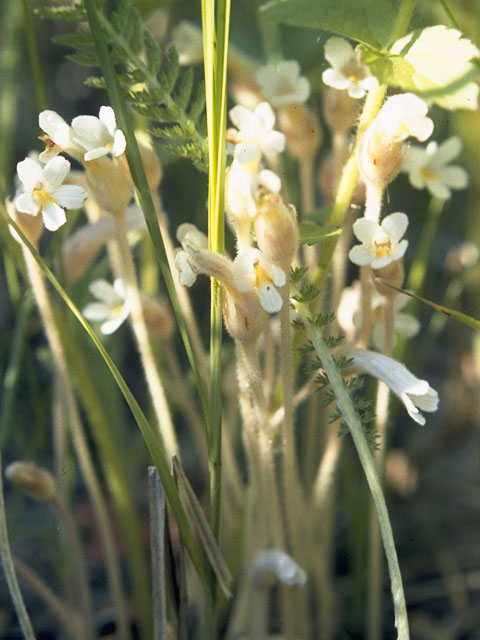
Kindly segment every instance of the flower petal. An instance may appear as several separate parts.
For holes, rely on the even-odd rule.
[[[283,302],[281,296],[275,287],[270,283],[264,281],[259,288],[259,298],[261,306],[269,313],[275,313],[280,311]]]
[[[365,244],[371,244],[373,240],[379,229],[379,225],[375,221],[365,218],[359,218],[353,225],[353,231],[358,240]]]
[[[40,209],[40,206],[36,198],[30,193],[23,193],[16,197],[14,202],[16,209],[20,212],[32,215],[37,215]]]
[[[44,224],[47,229],[51,231],[55,231],[66,222],[66,217],[65,210],[55,203],[53,202],[46,202],[42,209],[42,216]]]
[[[82,187],[75,185],[60,185],[51,194],[62,207],[69,209],[77,209],[81,207],[88,196],[88,194]]]
[[[30,158],[26,158],[17,164],[17,174],[26,191],[32,191],[36,184],[42,181],[42,168],[39,163]]]
[[[43,183],[46,190],[50,192],[57,187],[62,184],[69,172],[71,167],[70,162],[61,156],[56,156],[47,163],[43,169]]]
[[[409,223],[408,217],[405,213],[397,212],[392,214],[391,214],[384,218],[381,224],[381,227],[385,232],[396,244],[404,235]]]

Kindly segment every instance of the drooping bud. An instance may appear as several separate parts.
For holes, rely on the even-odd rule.
[[[56,490],[54,478],[48,471],[31,462],[18,461],[11,464],[7,467],[5,472],[8,479],[35,499],[46,501],[50,501],[55,496]]]
[[[292,156],[299,160],[313,157],[321,144],[322,138],[322,133],[319,122],[312,112],[307,109],[303,104],[291,104],[280,109],[279,116],[279,127],[281,131],[285,136],[287,149]]]
[[[281,265],[283,269],[288,269],[294,257],[299,245],[299,240],[296,210],[292,205],[286,206],[280,195],[266,190],[260,190],[258,198],[258,212],[255,222],[255,230],[258,246],[268,259],[277,264]]]
[[[264,329],[268,320],[268,315],[261,305],[258,296],[253,291],[241,292],[232,287],[224,287],[224,294],[222,298],[222,303],[224,322],[227,329],[233,339],[243,342],[255,341]]]

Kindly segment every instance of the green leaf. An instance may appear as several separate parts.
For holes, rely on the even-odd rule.
[[[362,60],[382,84],[398,87],[405,91],[414,92],[428,102],[433,102],[444,108],[453,110],[458,108],[475,109],[477,101],[478,87],[474,81],[479,75],[477,63],[478,49],[458,31],[441,25],[421,29],[417,29],[394,43],[390,51],[381,50],[367,46],[360,47]],[[438,42],[442,42],[442,47],[438,47]]]
[[[231,590],[232,578],[221,552],[216,542],[211,529],[207,521],[202,508],[189,481],[182,468],[177,456],[173,456],[172,461],[174,475],[176,479],[182,504],[190,520],[194,522],[200,539],[221,587],[226,597],[231,599],[232,595]]]
[[[419,296],[412,292],[401,288],[396,287],[381,278],[376,278],[382,285],[386,285],[398,292],[403,293],[443,314],[456,320],[461,323],[474,329],[480,332],[480,320],[456,310],[439,304]]]
[[[330,225],[328,226],[321,226],[313,222],[307,221],[299,222],[299,228],[300,244],[307,244],[312,245],[326,238],[335,236],[341,234],[342,228]]]
[[[331,32],[378,48],[387,43],[394,23],[396,12],[390,3],[386,0],[272,0],[261,7],[262,11],[270,18],[286,24],[303,27],[308,27]]]

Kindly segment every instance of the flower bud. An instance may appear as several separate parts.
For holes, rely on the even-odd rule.
[[[18,211],[13,203],[7,198],[5,204],[7,212],[10,218],[15,221],[30,242],[34,247],[38,247],[38,242],[44,227],[41,216],[34,216],[24,213]],[[18,235],[12,227],[9,227],[13,238],[21,243],[22,242]]]
[[[404,270],[403,260],[401,259],[392,262],[380,269],[373,269],[373,280],[376,290],[382,295],[387,296],[391,296],[396,293],[392,288],[388,286],[389,284],[397,288],[401,288],[403,285],[405,275]],[[385,281],[386,285],[381,281]]]
[[[142,294],[142,304],[145,320],[150,334],[157,338],[161,342],[165,342],[170,339],[174,331],[174,323],[171,311],[168,305],[162,300],[148,296]]]
[[[324,99],[323,106],[323,112],[325,120],[331,131],[335,134],[347,135],[354,125],[358,115],[361,104],[360,101],[350,97],[347,92],[334,89],[328,87],[324,87],[323,94]]]
[[[55,482],[53,476],[47,471],[30,462],[17,461],[11,464],[7,467],[5,472],[8,479],[31,496],[39,500],[49,501],[54,498],[56,491]]]
[[[292,156],[299,160],[313,157],[321,144],[322,136],[320,125],[316,117],[302,104],[292,104],[282,108],[279,112],[279,127],[281,131],[285,136],[287,149]]]
[[[243,342],[255,341],[266,326],[268,315],[260,304],[258,296],[253,291],[243,292],[239,292],[232,287],[225,286],[222,299],[223,315],[226,328],[234,340],[239,340]]]
[[[258,213],[254,223],[258,246],[268,259],[284,268],[288,268],[293,260],[299,244],[298,226],[296,219],[296,211],[292,204],[286,207],[280,195],[263,190],[259,192],[258,203]]]
[[[104,156],[84,163],[86,169],[89,187],[92,195],[102,209],[114,215],[123,213],[130,201],[131,197],[133,184],[125,156],[122,153],[122,156],[110,158]]]

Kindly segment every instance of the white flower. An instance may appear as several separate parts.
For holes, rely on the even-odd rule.
[[[46,162],[59,153],[63,151],[80,160],[85,152],[84,148],[77,142],[73,139],[73,132],[71,128],[65,121],[65,120],[54,111],[50,110],[44,110],[39,115],[39,126],[45,132],[46,137],[42,138],[46,143],[46,149],[41,153],[39,157],[41,161]]]
[[[336,37],[332,37],[325,43],[324,52],[325,57],[332,67],[325,70],[322,75],[322,79],[325,84],[339,90],[347,90],[350,97],[357,99],[363,98],[368,91],[376,86],[377,82],[374,76],[370,75],[367,67],[361,64],[357,55],[351,44],[342,38]]]
[[[362,324],[361,301],[361,289],[359,281],[355,281],[350,287],[345,288],[342,293],[337,311],[337,318],[340,326],[346,333],[348,339],[353,340],[356,333]],[[410,302],[410,297],[402,293],[397,293],[394,298],[393,309],[394,315],[393,326],[394,334],[407,338],[415,337],[420,329],[420,322],[410,314],[403,312],[404,307]],[[372,311],[371,318],[373,327],[372,336],[374,345],[381,351],[384,346],[385,327],[384,322],[384,304],[383,297],[373,288],[371,306]]]
[[[127,318],[130,312],[130,305],[124,280],[120,278],[116,278],[112,286],[107,280],[99,279],[92,282],[89,286],[89,292],[100,301],[90,303],[84,308],[83,313],[88,320],[95,321],[102,321],[100,328],[101,334],[108,335],[116,331]]]
[[[354,223],[353,228],[355,236],[363,243],[353,247],[349,253],[350,260],[357,265],[369,265],[374,269],[380,269],[403,257],[409,242],[402,238],[408,225],[408,217],[405,213],[396,212],[384,218],[381,224],[366,218],[361,218]]]
[[[434,197],[443,200],[451,198],[451,189],[464,189],[468,183],[468,173],[461,167],[448,164],[451,160],[459,155],[462,145],[460,137],[452,136],[439,145],[435,142],[430,142],[425,149],[415,144],[408,149],[403,161],[402,171],[409,173],[409,180],[413,187],[420,189],[427,188]]]
[[[194,269],[194,265],[189,255],[186,251],[178,250],[175,256],[174,262],[175,266],[179,272],[179,280],[181,285],[187,287],[191,287],[195,282],[197,277],[197,273]]]
[[[433,121],[426,116],[428,109],[428,105],[417,96],[411,93],[393,95],[387,99],[370,127],[375,133],[376,137],[382,137],[385,142],[396,143],[402,142],[409,137],[413,137],[422,142],[429,138],[433,130]]]
[[[17,173],[25,191],[15,198],[15,205],[18,211],[32,215],[42,214],[43,221],[46,228],[51,231],[55,231],[66,222],[65,208],[74,209],[78,208],[82,205],[88,194],[83,188],[79,186],[62,184],[70,170],[70,162],[61,156],[55,156],[44,166],[29,157],[17,164]]]
[[[353,360],[356,365],[386,383],[389,387],[401,400],[405,406],[411,418],[420,425],[424,425],[426,421],[420,410],[430,412],[436,411],[438,407],[438,393],[432,389],[427,381],[418,379],[401,363],[381,354],[369,351],[356,350],[348,354]]]
[[[296,103],[304,103],[310,97],[310,84],[307,78],[300,75],[300,66],[297,61],[293,60],[283,61],[276,65],[269,65],[261,67],[256,74],[256,79],[261,88],[262,94],[273,106],[277,108]]]
[[[391,49],[392,54],[401,55],[413,68],[412,80],[419,91],[426,91],[438,88],[460,86],[457,90],[444,95],[438,95],[432,100],[444,108],[451,109],[464,108],[477,109],[479,88],[476,82],[467,82],[476,75],[475,66],[472,60],[480,57],[479,49],[462,35],[458,30],[441,25],[437,25],[408,34],[395,42]]]
[[[203,61],[203,42],[201,29],[195,23],[185,20],[177,24],[173,30],[171,44],[173,44],[178,54],[178,60],[180,65],[185,65],[197,63]]]
[[[269,191],[273,193],[279,193],[281,186],[281,182],[279,177],[271,170],[265,169],[259,172],[251,171],[247,165],[234,161],[228,171],[226,181],[226,205],[228,213],[236,217],[249,217],[253,218],[257,213],[256,193],[260,187],[264,187]]]
[[[245,292],[253,290],[257,291],[261,305],[268,313],[274,313],[280,310],[282,306],[282,298],[276,288],[284,285],[286,281],[286,277],[284,271],[279,267],[268,260],[260,250],[254,248],[250,248],[237,256],[233,264],[233,279],[236,289],[241,292]]]
[[[262,102],[253,111],[241,105],[237,105],[230,110],[229,116],[236,128],[228,131],[229,140],[235,143],[234,159],[241,163],[259,162],[261,154],[272,155],[283,151],[285,147],[285,135],[273,129],[275,121],[275,115],[270,105],[266,102]]]
[[[72,121],[72,129],[74,141],[81,145],[86,151],[84,155],[84,161],[91,161],[110,154],[117,157],[124,153],[126,146],[126,142],[125,137],[122,131],[116,127],[116,121],[114,112],[112,108],[107,106],[101,106],[98,118],[90,115],[76,117]]]

